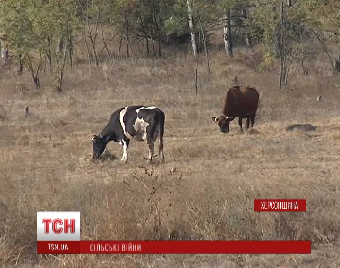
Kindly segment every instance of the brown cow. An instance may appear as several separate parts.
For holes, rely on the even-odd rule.
[[[217,122],[220,128],[221,132],[225,133],[229,133],[229,125],[231,121],[236,117],[240,118],[238,122],[242,132],[243,132],[242,123],[242,118],[247,118],[246,125],[247,130],[251,120],[251,127],[253,127],[258,106],[259,102],[259,93],[254,87],[234,86],[228,90],[225,100],[223,111],[223,115],[216,117],[212,117],[213,121]]]

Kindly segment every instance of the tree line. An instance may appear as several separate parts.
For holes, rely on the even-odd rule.
[[[105,60],[109,61],[113,59],[145,57],[164,58],[163,48],[170,45],[183,49],[182,44],[191,44],[191,53],[195,58],[200,54],[205,54],[208,63],[209,38],[211,33],[219,29],[224,29],[221,38],[227,57],[234,57],[234,46],[256,47],[263,52],[265,61],[280,60],[280,86],[286,84],[291,61],[300,60],[302,68],[307,72],[303,62],[305,43],[313,39],[318,41],[335,73],[339,71],[339,62],[326,45],[338,41],[340,1],[335,0],[165,0],[1,0],[0,5],[0,37],[2,42],[3,58],[6,64],[9,50],[10,57],[18,66],[19,76],[24,68],[29,72],[36,88],[40,89],[40,74],[46,66],[55,76],[55,88],[61,92],[66,65],[73,66],[75,45],[81,41],[86,49],[88,64],[98,66]],[[138,54],[133,47],[134,43],[143,44],[144,52]],[[113,48],[110,44],[112,40],[118,41],[118,47]]]

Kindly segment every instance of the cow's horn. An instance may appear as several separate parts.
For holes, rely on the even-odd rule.
[[[94,135],[92,138],[92,142],[94,140],[96,136]]]

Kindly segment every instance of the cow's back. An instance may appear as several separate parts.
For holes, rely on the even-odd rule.
[[[225,103],[223,112],[225,116],[234,117],[240,116],[245,117],[256,112],[258,107],[259,97],[259,92],[253,87],[235,86],[230,88],[226,95]]]

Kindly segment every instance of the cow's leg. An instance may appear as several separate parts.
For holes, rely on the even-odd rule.
[[[253,127],[255,120],[256,114],[255,113],[251,116],[250,120],[251,118],[251,127]]]
[[[164,164],[164,158],[165,160],[163,149],[163,140],[161,137],[159,140],[159,155],[161,156],[161,160]]]
[[[152,138],[153,137],[148,137],[147,139],[147,143],[149,148],[149,152],[147,162],[151,162],[153,157],[154,151],[154,142]]]
[[[250,117],[247,117],[246,124],[246,129],[249,129],[250,121]]]
[[[158,131],[160,130],[156,130],[153,135],[153,141],[154,145],[156,141],[159,136],[159,143],[158,154],[161,158],[161,162],[164,162],[164,158],[163,145],[163,134]]]
[[[163,143],[164,127],[165,116],[164,113],[162,113],[160,119],[160,124],[159,141],[159,153],[161,156],[161,161],[164,163],[165,156],[164,158]]]
[[[123,154],[121,160],[122,161],[126,163],[128,159],[128,155],[127,153],[129,142],[129,140],[121,140],[122,148],[123,150]]]
[[[159,139],[159,143],[158,154],[161,158],[161,162],[165,163],[164,162],[164,158],[163,145],[163,138],[164,130],[164,126],[162,126],[160,131],[158,128],[156,132],[155,130],[154,136],[153,134],[154,138],[153,140],[155,143],[158,137]]]
[[[240,116],[238,121],[241,131],[242,132],[243,132],[242,123],[242,116],[241,118]]]
[[[159,134],[159,125],[156,125],[155,124],[148,126],[146,129],[146,138],[149,150],[147,162],[151,163],[154,155],[154,144],[157,139],[157,138]]]

